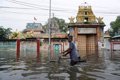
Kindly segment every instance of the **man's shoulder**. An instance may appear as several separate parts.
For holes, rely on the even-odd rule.
[[[69,42],[70,46],[74,47],[75,46],[74,42],[70,42],[70,44]]]
[[[73,42],[70,43],[73,45],[75,45],[75,43]]]
[[[72,42],[68,43],[74,45],[74,43]]]

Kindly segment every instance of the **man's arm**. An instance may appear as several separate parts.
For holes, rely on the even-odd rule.
[[[62,51],[63,55],[64,56],[65,56],[70,53],[71,53],[73,45],[72,44],[71,42],[69,45],[69,48],[63,52]]]
[[[60,52],[63,54],[69,51],[69,48],[63,52]]]
[[[71,53],[71,48],[69,48],[65,51],[67,52],[63,54],[63,56],[67,56],[66,55]]]

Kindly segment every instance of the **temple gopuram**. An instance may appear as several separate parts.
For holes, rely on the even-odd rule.
[[[68,26],[69,28],[70,35],[74,36],[73,37],[73,40],[75,43],[77,47],[79,53],[82,59],[88,59],[86,58],[94,55],[98,56],[99,55],[98,52],[98,42],[103,42],[104,40],[103,35],[104,27],[105,25],[103,21],[102,22],[103,17],[96,17],[93,12],[92,9],[92,7],[85,2],[85,3],[79,6],[78,12],[76,18],[76,23],[74,20],[75,18],[73,17],[71,17],[69,18],[70,22]]]

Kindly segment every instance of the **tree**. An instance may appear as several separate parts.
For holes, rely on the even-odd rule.
[[[4,28],[2,27],[4,26],[0,26],[0,39],[8,39],[10,34],[11,34],[11,30],[13,29],[10,28],[6,28],[8,29]]]
[[[66,34],[68,27],[67,29],[67,24],[64,19],[60,19],[56,17],[52,17],[54,18],[51,18],[51,27],[52,27],[54,23],[54,27],[59,27],[57,28],[61,31],[59,32],[65,32]],[[47,33],[49,29],[48,26],[48,21],[43,27],[43,28]]]
[[[59,26],[60,32],[67,32],[67,24],[64,19],[58,19],[57,22],[58,20],[58,24]],[[56,19],[57,19],[57,18],[56,17]]]
[[[109,30],[111,36],[114,36],[119,34],[120,36],[120,16],[117,16],[116,20],[111,22],[110,25],[111,26]]]
[[[10,36],[10,39],[17,39],[19,37],[19,33],[17,32],[12,32]]]

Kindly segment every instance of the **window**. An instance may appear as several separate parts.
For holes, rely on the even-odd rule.
[[[85,15],[87,15],[87,12],[85,12]]]
[[[85,17],[84,19],[87,23],[88,21],[88,17]]]

